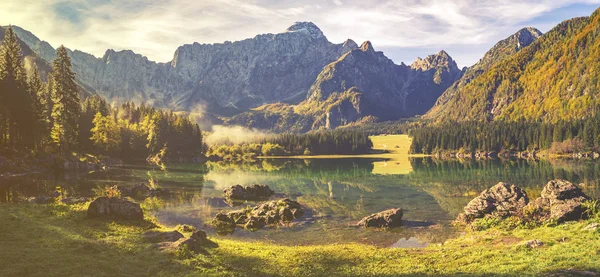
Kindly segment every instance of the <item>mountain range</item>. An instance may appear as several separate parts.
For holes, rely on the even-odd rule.
[[[331,43],[314,23],[298,22],[279,34],[265,34],[241,41],[212,44],[195,43],[181,46],[176,50],[172,62],[157,63],[129,50],[121,51],[108,50],[101,58],[76,50],[69,51],[80,88],[87,94],[98,94],[113,102],[133,101],[178,111],[199,112],[212,119],[212,123],[238,125],[282,132],[287,131],[301,132],[418,116],[430,121],[495,120],[541,119],[552,121],[567,118],[581,118],[596,110],[600,64],[599,18],[597,10],[592,16],[565,21],[544,35],[536,28],[525,28],[496,44],[473,66],[461,69],[445,50],[416,61],[409,65],[394,63],[367,41],[359,45],[349,39],[339,44]],[[27,30],[12,26],[21,41],[27,67],[36,64],[44,76],[55,56],[54,48]]]

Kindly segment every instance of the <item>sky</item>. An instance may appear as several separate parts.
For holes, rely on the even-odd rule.
[[[122,50],[129,49],[158,62],[169,62],[178,46],[194,43],[215,43],[251,38],[258,34],[283,32],[296,21],[311,21],[317,25],[331,42],[340,43],[349,38],[359,43],[370,40],[375,48],[397,63],[412,63],[416,58],[446,50],[461,67],[473,65],[496,43],[524,27],[535,27],[545,32],[564,20],[580,16],[590,16],[600,5],[600,0],[426,0],[295,0],[256,0],[252,1],[232,0],[1,0],[0,5],[0,25],[16,25],[26,29],[55,47],[63,44],[68,48],[80,50],[101,57],[107,49]]]

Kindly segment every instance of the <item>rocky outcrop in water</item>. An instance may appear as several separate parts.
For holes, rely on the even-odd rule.
[[[401,207],[396,209],[392,209],[373,214],[364,218],[356,224],[359,226],[369,227],[388,228],[398,227],[402,225],[403,211]]]
[[[272,201],[264,203],[252,208],[229,212],[230,213],[218,213],[213,220],[213,225],[218,232],[223,234],[232,233],[235,229],[236,226],[242,226],[246,229],[252,231],[260,229],[268,225],[274,225],[284,223],[288,223],[303,216],[304,215],[304,211],[301,205],[297,202],[286,198],[286,199]]]
[[[108,217],[125,220],[143,220],[143,212],[139,204],[123,199],[118,198],[100,197],[91,202],[89,206],[87,212],[88,216],[93,217]]]

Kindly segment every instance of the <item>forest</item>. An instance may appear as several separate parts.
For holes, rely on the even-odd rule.
[[[369,153],[373,145],[369,137],[365,132],[340,129],[329,131],[320,131],[303,134],[288,133],[269,136],[259,139],[255,141],[236,144],[224,144],[212,146],[208,151],[208,155],[217,158],[225,160],[249,160],[259,156],[281,156],[304,155],[359,154]]]
[[[23,62],[22,51],[15,33],[8,27],[0,51],[0,154],[6,156],[52,154],[58,154],[64,156],[74,153],[91,153],[108,155],[124,159],[145,159],[152,157],[161,159],[172,158],[191,158],[201,156],[205,148],[199,126],[186,118],[142,105],[137,107],[131,102],[112,108],[99,96],[90,96],[83,100],[73,72],[71,62],[66,48],[62,46],[57,49],[57,57],[52,64],[52,70],[44,83],[35,65],[28,73]]]
[[[597,151],[600,146],[599,128],[600,124],[600,114],[580,120],[559,121],[555,123],[521,120],[515,122],[503,121],[484,122],[478,121],[456,122],[449,122],[441,124],[424,126],[410,131],[413,141],[410,151],[416,154],[433,154],[433,153],[458,151],[474,153],[479,151],[484,152],[494,151],[499,153],[505,151],[516,152],[538,150],[547,150],[554,154],[567,154],[583,152]]]

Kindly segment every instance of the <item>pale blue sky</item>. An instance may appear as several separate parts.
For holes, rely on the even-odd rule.
[[[54,46],[64,44],[68,47],[102,56],[108,47],[117,50],[130,49],[155,61],[164,62],[169,61],[178,46],[195,42],[206,43],[241,40],[263,33],[275,33],[282,32],[296,21],[312,21],[320,27],[331,42],[340,43],[349,37],[359,43],[369,39],[376,49],[382,51],[397,63],[403,62],[409,64],[417,58],[445,50],[462,66],[472,65],[495,43],[524,27],[531,26],[546,32],[561,21],[574,17],[591,15],[600,5],[600,0],[569,1],[565,0],[524,0],[453,0],[376,0],[372,1],[354,0],[310,0],[302,1],[280,0],[257,0],[253,1],[231,0],[3,0],[0,4],[0,24],[5,25],[11,24],[23,27]]]

